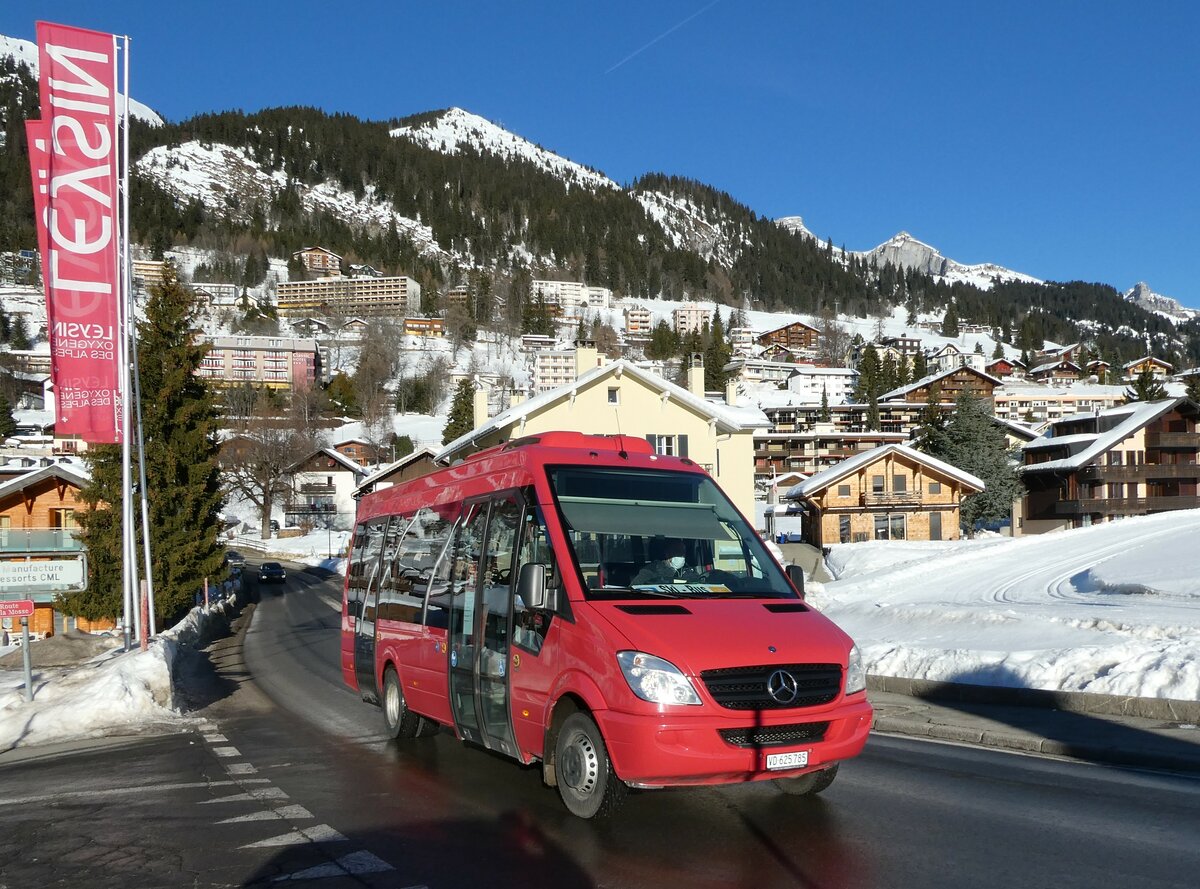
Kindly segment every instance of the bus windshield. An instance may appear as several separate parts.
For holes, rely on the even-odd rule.
[[[745,597],[799,598],[748,523],[709,477],[696,473],[636,469],[575,467],[550,467],[547,472],[571,550],[589,598],[690,598]]]

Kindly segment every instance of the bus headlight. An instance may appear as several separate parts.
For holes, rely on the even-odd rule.
[[[702,703],[693,686],[677,667],[664,659],[638,651],[622,651],[617,653],[617,658],[625,678],[634,694],[646,701],[657,704],[698,705]]]
[[[861,654],[857,645],[853,644],[849,654],[846,675],[846,681],[845,694],[851,694],[864,691],[866,687],[866,673]]]

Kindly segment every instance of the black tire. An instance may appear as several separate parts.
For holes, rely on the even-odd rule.
[[[409,739],[418,737],[429,732],[424,731],[426,720],[409,710],[405,702],[398,676],[394,668],[390,666],[385,669],[383,690],[380,703],[385,725],[385,731],[388,739]]]
[[[614,813],[626,795],[627,788],[613,770],[602,735],[593,719],[587,713],[577,712],[567,717],[559,731],[555,747],[555,778],[560,795],[569,812],[581,818],[606,817]]]
[[[828,788],[833,783],[838,771],[838,765],[836,764],[822,770],[808,773],[797,777],[773,779],[775,784],[782,792],[796,796],[816,795]]]

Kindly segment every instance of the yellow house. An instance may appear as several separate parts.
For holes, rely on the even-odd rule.
[[[984,491],[984,481],[938,459],[902,444],[887,444],[862,453],[815,474],[786,493],[787,499],[803,501],[806,512],[804,541],[818,547],[838,543],[848,543],[876,539],[954,540],[959,538],[960,503],[964,496]]]
[[[513,405],[509,409],[489,420],[480,407],[487,399],[477,397],[476,428],[448,444],[435,458],[443,464],[515,438],[555,430],[574,431],[589,434],[621,434],[648,439],[658,453],[686,457],[705,467],[747,519],[753,521],[754,483],[753,432],[770,425],[764,414],[755,405],[737,405],[734,386],[728,386],[725,401],[717,402],[703,397],[703,367],[696,361],[689,369],[689,389],[682,388],[623,359],[605,364],[594,348],[580,346],[576,354],[577,378],[572,382]]]

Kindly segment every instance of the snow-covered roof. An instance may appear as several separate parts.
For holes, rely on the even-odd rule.
[[[1002,385],[1003,381],[993,376],[968,365],[963,365],[928,375],[912,383],[897,388],[885,393],[879,397],[880,401],[892,400],[908,394],[916,390],[927,386],[941,379],[952,375],[962,370],[966,370],[998,386]]]
[[[1048,372],[1060,367],[1065,367],[1072,368],[1076,373],[1080,370],[1079,366],[1068,360],[1059,358],[1052,361],[1040,364],[1028,371],[1029,375],[1035,375],[1042,372]]]
[[[297,461],[289,467],[289,471],[295,471],[305,463],[318,455],[324,455],[335,461],[343,468],[352,472],[357,475],[362,476],[367,474],[368,470],[364,467],[330,447],[323,447],[306,455],[303,459]]]
[[[60,462],[56,461],[45,466],[33,467],[28,471],[15,476],[0,484],[0,497],[6,496],[14,492],[23,490],[29,486],[43,479],[53,477],[60,478],[77,487],[83,487],[90,479],[90,475],[82,464],[71,462]]]
[[[716,421],[719,429],[727,433],[768,427],[772,424],[757,406],[718,404],[695,395],[685,389],[641,368],[625,359],[619,359],[605,365],[594,368],[571,382],[513,406],[449,443],[434,458],[440,462],[449,460],[461,450],[492,433],[513,425],[519,420],[570,396],[573,392],[589,387],[600,380],[622,374],[628,374],[650,388],[691,409]]]
[[[1145,356],[1126,363],[1121,367],[1126,370],[1141,364],[1148,363],[1155,364],[1168,370],[1173,370],[1173,365],[1161,359],[1151,356]]]
[[[1133,402],[1096,413],[1097,418],[1120,418],[1119,422],[1105,433],[1079,433],[1061,436],[1053,436],[1054,425],[1058,425],[1068,419],[1077,420],[1086,415],[1078,415],[1052,425],[1044,435],[1027,445],[1025,449],[1039,450],[1066,445],[1086,444],[1077,453],[1062,459],[1048,461],[1022,467],[1021,472],[1028,473],[1074,470],[1086,465],[1126,438],[1186,400],[1184,397],[1151,402]]]
[[[968,486],[983,491],[986,484],[977,477],[939,459],[923,453],[903,444],[895,443],[885,445],[860,453],[833,466],[816,473],[804,482],[790,489],[785,496],[788,500],[808,496],[869,465],[890,454],[903,456]]]
[[[427,455],[430,459],[436,459],[436,450],[429,446],[424,446],[404,456],[393,462],[382,467],[362,480],[355,488],[356,492],[362,490],[370,488],[384,478]]]

